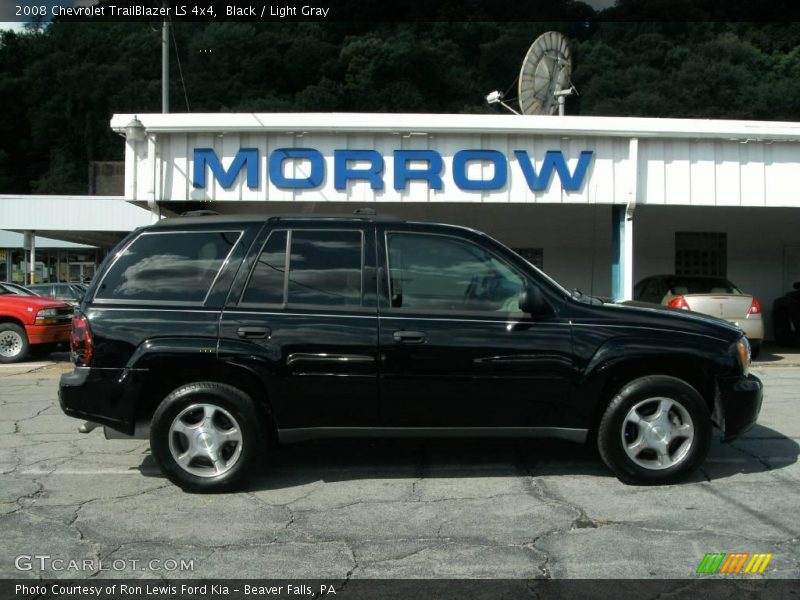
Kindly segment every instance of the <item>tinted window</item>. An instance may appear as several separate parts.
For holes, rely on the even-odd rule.
[[[641,300],[646,302],[657,303],[661,302],[663,294],[660,294],[660,287],[658,279],[652,278],[654,279],[649,279],[641,292]]]
[[[287,235],[287,231],[272,231],[264,246],[252,273],[241,302],[264,304],[284,304],[284,283]]]
[[[387,235],[389,254],[391,304],[395,308],[434,310],[510,312],[518,310],[518,298],[523,283],[521,278],[504,263],[480,246],[457,238],[435,235],[392,233]]]
[[[288,304],[294,304],[349,306],[361,306],[361,296],[362,235],[360,231],[300,231],[294,230],[291,236],[290,270],[288,286]]]
[[[106,275],[96,294],[96,298],[105,299],[202,302],[228,254],[242,233],[237,232],[182,232],[146,233],[138,237],[117,260]]]

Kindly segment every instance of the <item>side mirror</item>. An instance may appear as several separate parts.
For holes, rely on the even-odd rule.
[[[540,288],[536,286],[528,284],[521,290],[519,298],[519,307],[522,312],[535,316],[541,316],[550,312],[550,306],[545,300]]]

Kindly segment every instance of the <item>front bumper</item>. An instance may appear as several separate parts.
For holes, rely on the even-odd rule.
[[[59,390],[59,402],[64,413],[68,416],[91,421],[108,426],[129,435],[133,435],[135,427],[136,400],[139,396],[147,371],[132,369],[104,369],[85,367],[75,367],[73,371],[61,375]]]
[[[27,325],[25,329],[30,344],[33,345],[51,343],[57,343],[69,341],[71,330],[71,322],[66,324],[54,325]]]
[[[715,403],[715,420],[723,432],[723,441],[729,441],[738,437],[750,429],[756,422],[761,409],[763,393],[763,385],[759,379],[752,374],[745,376],[718,378]]]

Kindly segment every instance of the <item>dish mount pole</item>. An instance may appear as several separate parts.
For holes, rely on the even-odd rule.
[[[169,20],[165,15],[162,25],[162,36],[161,40],[162,54],[162,113],[169,113],[169,25]],[[164,7],[167,8],[168,2],[165,0]]]

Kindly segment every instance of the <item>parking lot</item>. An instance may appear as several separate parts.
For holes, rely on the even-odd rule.
[[[100,428],[89,434],[78,433],[79,422],[64,416],[56,404],[58,376],[70,367],[61,354],[44,361],[0,368],[0,577],[135,577],[402,578],[443,577],[512,578],[692,578],[705,552],[761,552],[774,554],[764,577],[787,578],[800,574],[800,470],[798,466],[800,363],[795,356],[767,352],[753,371],[766,383],[761,422],[742,439],[724,446],[716,439],[703,469],[687,484],[665,487],[633,487],[620,484],[593,453],[566,443],[547,441],[343,441],[310,443],[280,448],[246,492],[222,495],[190,495],[169,484],[160,474],[145,441],[106,441]],[[20,556],[44,556],[49,559],[16,560]]]

